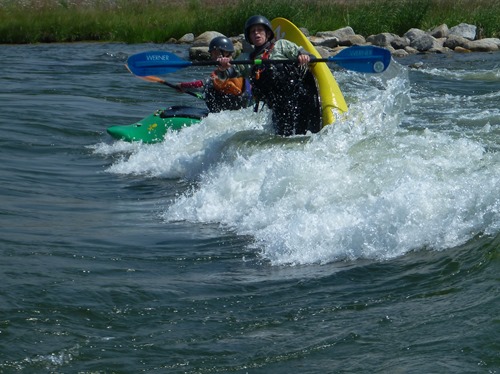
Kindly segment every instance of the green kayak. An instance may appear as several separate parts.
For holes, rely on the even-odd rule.
[[[107,131],[113,138],[129,142],[140,141],[144,143],[155,143],[162,142],[168,130],[178,130],[184,127],[187,127],[200,122],[202,118],[208,116],[208,110],[203,108],[190,107],[186,106],[173,106],[166,109],[161,109],[156,111],[147,117],[131,125],[117,125],[108,127]]]

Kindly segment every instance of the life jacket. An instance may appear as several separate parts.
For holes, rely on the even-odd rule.
[[[220,79],[214,71],[211,75],[212,80],[214,89],[224,94],[231,95],[240,96],[245,90],[245,80],[243,77],[239,77],[224,79]]]
[[[252,75],[255,80],[259,80],[260,78],[261,73],[266,69],[266,65],[255,65],[254,70]],[[271,51],[272,51],[274,47],[274,43],[270,43],[270,45],[265,49],[263,54],[262,55],[261,60],[265,60],[269,59]],[[253,59],[256,57],[252,54],[251,57]]]

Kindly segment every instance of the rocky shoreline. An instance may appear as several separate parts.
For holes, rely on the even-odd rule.
[[[307,29],[300,28],[324,58],[332,56],[345,48],[355,45],[373,45],[387,48],[394,57],[403,57],[418,53],[440,53],[457,52],[461,53],[478,52],[495,52],[500,51],[500,38],[482,38],[481,29],[474,25],[463,23],[449,28],[445,23],[430,31],[426,31],[415,28],[410,29],[402,36],[390,33],[382,33],[365,37],[355,33],[351,27],[346,27],[333,31],[325,31],[319,32],[314,35],[310,35]],[[192,34],[187,34],[178,40],[172,39],[167,43],[191,44],[189,51],[190,60],[209,60],[208,46],[211,39],[222,34],[215,31],[207,31],[196,37]],[[230,37],[234,44],[237,54],[242,51],[246,51],[251,47],[245,42],[243,34]]]

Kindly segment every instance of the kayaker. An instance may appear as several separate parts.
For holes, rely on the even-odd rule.
[[[203,89],[204,93],[204,99],[210,112],[219,112],[225,110],[237,110],[249,106],[252,101],[250,90],[250,86],[243,77],[228,77],[227,71],[218,68],[211,74],[209,79],[205,80],[198,80],[190,82],[182,82],[177,85],[179,90],[182,91],[189,89]],[[227,58],[231,60],[235,51],[234,46],[230,39],[224,36],[220,36],[212,39],[209,45],[209,52],[213,61],[217,61],[220,58]]]
[[[314,77],[308,68],[311,56],[304,50],[294,43],[284,39],[274,40],[275,36],[270,21],[262,15],[256,15],[251,17],[246,21],[244,30],[245,40],[255,47],[250,54],[242,54],[238,59],[264,59],[263,65],[231,65],[231,59],[223,57],[218,59],[221,65],[219,69],[226,70],[229,77],[246,77],[250,79],[253,95],[256,102],[255,110],[258,110],[259,102],[266,104],[272,111],[272,118],[276,134],[287,136],[298,134],[304,134],[308,131],[319,132],[321,124],[321,110],[319,96]],[[266,64],[265,59],[297,59],[297,64]]]

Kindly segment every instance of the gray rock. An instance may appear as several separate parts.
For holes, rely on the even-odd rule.
[[[409,40],[410,44],[415,40],[420,38],[424,36],[428,36],[428,34],[424,31],[420,29],[414,28],[412,28],[405,33],[404,36],[405,37]]]
[[[498,51],[500,48],[500,39],[494,38],[486,38],[484,39],[476,40],[468,42],[468,49],[469,49],[474,52],[487,52]]]
[[[329,48],[325,48],[320,46],[316,48],[316,49],[321,56],[322,58],[326,58],[330,56],[331,54],[331,50]]]
[[[377,46],[385,47],[391,45],[394,40],[399,37],[398,35],[390,33],[379,33],[381,34],[371,35],[365,40],[370,43]]]
[[[298,28],[300,29],[303,34],[307,37],[311,36],[310,35],[310,33],[308,29],[303,27]]]
[[[355,34],[354,30],[350,27],[349,26],[333,31],[318,32],[315,36],[322,37],[336,37],[340,40],[345,38],[349,36],[355,35]]]
[[[204,46],[208,47],[212,39],[216,37],[223,36],[225,36],[224,35],[216,31],[206,31],[195,38],[192,45],[193,47],[197,47]]]
[[[398,49],[403,49],[408,46],[410,45],[409,40],[405,37],[401,37],[396,35],[390,44],[393,48]]]
[[[398,57],[405,57],[409,55],[409,54],[406,50],[402,49],[398,49],[393,52],[392,53],[393,56],[397,58]]]
[[[193,43],[194,39],[194,34],[192,33],[188,33],[181,37],[178,41],[178,43]]]
[[[219,32],[213,31],[208,31],[201,34],[195,38],[189,50],[190,59],[195,60],[210,60],[210,54],[208,50],[209,45],[212,39],[219,36],[225,36]],[[239,36],[234,37],[230,38],[232,42],[235,50],[234,56],[236,57],[241,53],[243,49],[243,45]]]
[[[234,57],[236,57],[240,54],[241,54],[243,50],[243,46],[242,42],[238,39],[232,39],[231,37],[235,51]]]
[[[442,47],[443,46],[439,44],[435,38],[428,34],[424,34],[411,40],[410,41],[410,46],[418,50],[419,51],[428,51],[433,49],[437,49]]]
[[[451,49],[454,50],[458,47],[468,49],[468,43],[471,42],[467,39],[461,36],[455,35],[451,35],[450,33],[450,36],[444,41],[443,46]]]
[[[419,51],[414,48],[410,46],[408,46],[403,49],[409,54],[417,54]]]
[[[210,55],[208,51],[208,47],[203,46],[201,47],[193,47],[189,48],[189,58],[190,60],[199,61],[205,61],[210,60]]]
[[[415,63],[414,63],[408,66],[411,68],[416,69],[422,69],[420,68],[424,67],[424,63],[422,62],[417,62]]]
[[[446,24],[442,24],[432,29],[429,34],[434,37],[438,39],[441,38],[446,38],[449,34],[449,29],[447,25]]]
[[[465,24],[467,23],[462,23],[458,25],[451,28],[450,28],[449,32],[449,36],[459,36],[469,40],[475,40],[476,38],[477,28],[475,25]]]
[[[366,44],[366,39],[362,36],[357,34],[355,35],[350,35],[344,38],[339,40],[339,45],[341,46],[345,46],[362,45]]]
[[[336,37],[310,37],[310,39],[311,43],[315,46],[319,46],[331,48],[335,48],[335,47],[339,46],[339,39]]]

